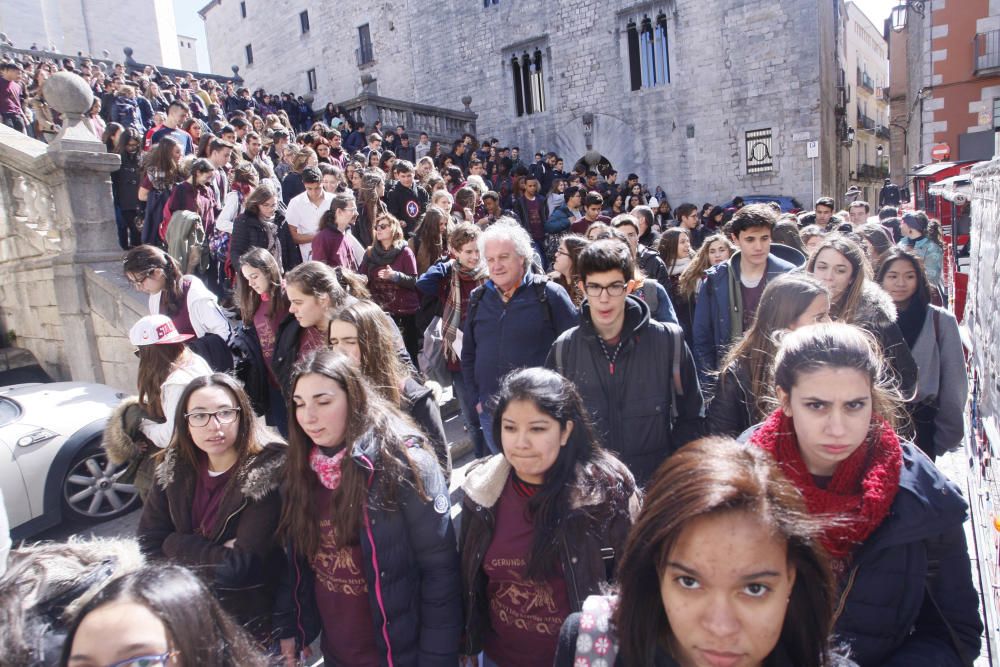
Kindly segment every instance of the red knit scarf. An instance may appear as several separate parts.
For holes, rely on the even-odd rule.
[[[819,488],[806,466],[797,443],[792,420],[779,409],[772,413],[749,441],[772,455],[788,478],[803,494],[809,512],[814,515],[827,515],[840,519],[826,528],[820,541],[842,569],[853,549],[864,541],[884,520],[898,490],[902,463],[902,451],[895,430],[883,419],[876,418],[869,439],[848,458],[840,463],[826,488]]]

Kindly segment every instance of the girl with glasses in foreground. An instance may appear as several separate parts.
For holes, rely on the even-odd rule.
[[[271,576],[281,561],[281,552],[275,537],[281,506],[278,488],[287,446],[255,416],[248,397],[237,381],[225,374],[215,374],[193,379],[181,396],[175,417],[175,434],[156,470],[156,482],[146,501],[138,529],[138,538],[148,557],[161,558],[193,568],[215,593],[223,607],[263,643],[269,642],[275,578]]]

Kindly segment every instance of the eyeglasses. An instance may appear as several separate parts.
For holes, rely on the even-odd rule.
[[[556,255],[566,256],[567,257],[571,257],[571,255],[567,252],[561,249],[560,249],[555,252]]]
[[[238,406],[233,408],[227,408],[213,412],[200,412],[186,413],[184,416],[190,426],[199,428],[207,426],[212,418],[214,417],[219,425],[225,425],[233,423],[238,417],[241,409]]]
[[[386,230],[391,228],[391,224],[386,223],[376,224],[375,229],[378,231]]]
[[[157,270],[154,268],[147,271],[137,278],[128,278],[128,281],[133,287],[138,288]]]
[[[617,282],[604,286],[596,284],[590,283],[585,284],[584,290],[587,296],[593,298],[599,298],[605,290],[609,297],[618,297],[623,295],[626,290],[626,284],[622,282]]]
[[[163,667],[172,658],[178,655],[179,651],[169,651],[162,654],[156,654],[133,657],[107,665],[107,667]]]

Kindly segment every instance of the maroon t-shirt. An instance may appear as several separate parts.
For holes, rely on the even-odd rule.
[[[19,83],[0,78],[0,113],[20,115],[24,113],[21,103],[21,98],[23,94],[23,86]]]
[[[544,222],[541,218],[541,210],[542,200],[539,196],[532,200],[525,197],[524,200],[526,213],[528,218],[527,222],[531,237],[536,241],[540,241],[544,239]]]
[[[599,215],[596,220],[592,221],[585,217],[581,217],[570,224],[570,232],[574,234],[585,235],[589,227],[596,222],[600,222],[609,225],[612,219],[604,215]]]
[[[756,312],[759,305],[762,294],[766,285],[766,276],[762,276],[758,284],[754,287],[748,287],[741,282],[740,285],[743,309],[742,326],[744,333],[748,330],[754,321]]]
[[[307,327],[302,333],[300,338],[298,354],[296,361],[302,361],[311,352],[328,344],[327,332],[318,330],[314,327]]]
[[[216,521],[226,485],[232,476],[233,467],[220,475],[214,476],[209,473],[207,460],[205,460],[200,467],[197,477],[191,511],[192,526],[197,533],[207,538],[212,538],[212,528]]]
[[[488,579],[487,592],[490,609],[491,630],[486,633],[484,640],[485,653],[499,665],[516,665],[520,667],[550,667],[554,661],[560,628],[571,611],[564,577],[560,573],[541,583],[530,580],[526,577],[527,563],[532,547],[535,527],[528,514],[529,497],[515,490],[513,474],[508,479],[495,509],[496,517],[493,539],[485,554],[483,569]]]
[[[320,547],[311,564],[315,577],[314,593],[322,624],[321,647],[326,664],[347,665],[354,667],[380,667],[380,653],[376,644],[367,582],[361,566],[363,557],[360,545],[341,548],[336,545],[330,515],[332,491],[320,485],[315,498],[315,507],[320,520]]]
[[[261,301],[253,317],[253,324],[259,340],[265,362],[269,368],[273,357],[278,327],[287,315],[287,311],[282,304],[276,304],[276,311],[273,315],[269,315],[272,305],[266,292],[261,297]]]

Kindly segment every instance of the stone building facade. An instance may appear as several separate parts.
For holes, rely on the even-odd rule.
[[[134,49],[134,57],[141,62],[170,67],[181,67],[172,0],[86,0],[3,0],[0,4],[0,32],[4,32],[17,48],[26,49],[34,45],[40,50],[61,53],[74,56],[78,54],[100,58],[105,51],[111,59],[120,59],[123,47],[130,46]]]
[[[847,108],[847,122],[855,131],[855,139],[849,150],[850,156],[847,166],[849,170],[848,185],[859,187],[862,193],[861,198],[873,204],[877,202],[884,178],[888,177],[888,163],[890,154],[888,44],[883,34],[854,2],[847,2],[846,7],[846,30],[845,34],[846,70],[853,93]]]
[[[587,154],[604,156],[621,172],[637,172],[649,186],[662,185],[671,201],[725,201],[735,194],[791,194],[808,207],[813,194],[844,192],[837,165],[841,152],[835,103],[843,35],[842,0],[542,0],[424,3],[396,0],[380,4],[303,2],[293,7],[257,0],[214,0],[202,9],[211,61],[216,68],[239,65],[248,85],[304,94],[313,80],[314,108],[360,94],[366,74],[379,95],[453,109],[468,95],[481,137],[497,136],[506,145],[518,145],[524,154],[553,150],[571,165]],[[818,158],[808,158],[807,143],[818,141]],[[300,13],[308,12],[308,30],[304,30]]]

